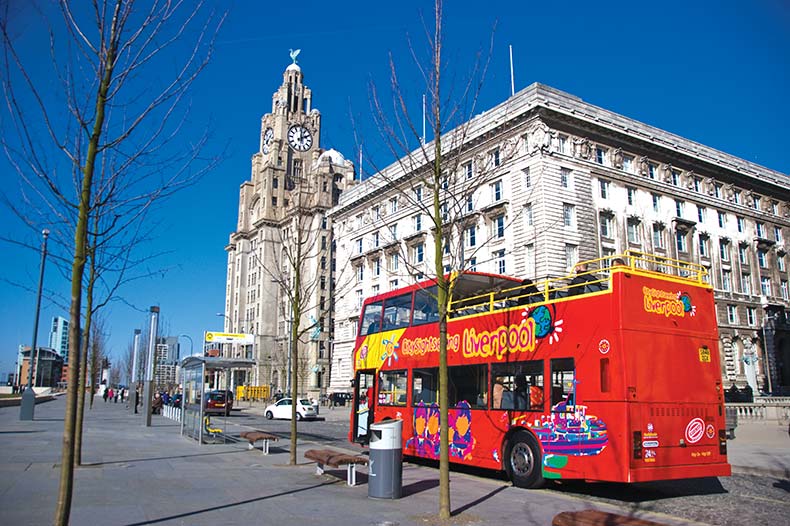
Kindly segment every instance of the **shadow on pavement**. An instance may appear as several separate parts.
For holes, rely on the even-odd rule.
[[[451,512],[451,516],[456,516],[480,504],[493,497],[507,488],[506,486],[502,486],[497,488],[475,500]],[[437,483],[438,486],[438,480]]]
[[[23,434],[36,433],[40,433],[45,432],[42,430],[21,430],[17,431],[0,431],[0,434]]]
[[[775,488],[783,490],[786,492],[790,493],[790,482],[786,479],[775,482],[773,485]]]
[[[402,487],[402,497],[407,497],[425,491],[432,489],[439,486],[439,479],[431,479],[429,480],[422,480]]]
[[[597,483],[589,483],[579,480],[556,482],[546,488],[562,493],[585,495],[606,498],[635,503],[698,495],[724,494],[728,493],[716,477],[639,483],[632,484],[603,482]]]
[[[90,463],[92,462],[83,463],[80,467],[99,467],[117,464],[124,464],[138,462],[156,461],[177,459],[181,458],[202,457],[217,455],[232,454],[244,453],[244,451],[238,450],[231,450],[229,451],[222,451],[207,453],[203,453],[184,455],[179,455],[134,459],[130,459]]]
[[[297,494],[301,492],[313,490],[324,486],[337,484],[339,481],[316,484],[308,487],[283,492],[251,499],[247,499],[236,502],[205,508],[199,509],[192,511],[149,520],[142,522],[131,523],[126,526],[139,526],[164,522],[195,516],[204,513],[226,509],[285,496],[290,495]]]

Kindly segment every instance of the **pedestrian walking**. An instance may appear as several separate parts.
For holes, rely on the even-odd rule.
[[[112,400],[113,400],[115,395],[114,391],[111,387],[109,388],[108,388],[106,392],[109,399]]]
[[[102,396],[105,403],[106,403],[109,396],[109,391],[106,387],[106,385],[103,393]]]

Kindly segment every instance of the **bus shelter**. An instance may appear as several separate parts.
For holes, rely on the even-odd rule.
[[[201,444],[209,442],[214,443],[219,439],[224,443],[227,439],[227,435],[224,431],[228,420],[222,416],[218,419],[222,432],[216,432],[216,425],[210,426],[206,411],[206,403],[209,384],[206,380],[208,374],[218,371],[224,375],[224,386],[230,386],[231,369],[251,369],[255,363],[252,359],[232,359],[219,357],[197,356],[188,356],[181,361],[183,393],[182,404],[181,435],[186,435],[196,440]]]

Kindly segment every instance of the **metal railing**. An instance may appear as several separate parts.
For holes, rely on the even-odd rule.
[[[162,416],[169,419],[181,422],[181,408],[166,405],[162,407]]]
[[[610,278],[613,271],[631,271],[663,278],[670,276],[677,280],[687,281],[697,284],[706,283],[707,270],[703,265],[633,250],[629,250],[623,253],[581,262],[589,270],[567,274],[560,277],[541,280],[529,286],[519,285],[511,288],[488,291],[484,293],[451,301],[449,308],[450,316],[455,317],[485,312],[490,312],[518,305],[532,305],[570,297],[577,297],[610,290]],[[582,277],[583,283],[571,283],[575,277]]]
[[[728,410],[736,411],[738,420],[749,421],[776,422],[780,425],[787,425],[790,421],[790,401],[759,400],[752,403],[726,403],[725,405]]]

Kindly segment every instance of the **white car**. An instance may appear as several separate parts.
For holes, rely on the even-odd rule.
[[[267,419],[291,419],[292,413],[292,398],[283,398],[274,404],[267,406],[264,413]],[[308,399],[299,399],[296,408],[298,420],[307,419],[313,419],[317,417],[316,412]]]

